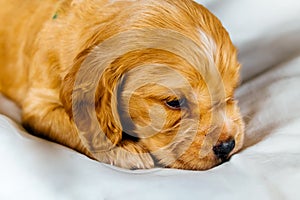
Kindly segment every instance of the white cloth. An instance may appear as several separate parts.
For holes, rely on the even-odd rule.
[[[243,151],[233,156],[229,162],[207,171],[187,171],[171,169],[157,169],[132,171],[122,170],[97,162],[67,148],[35,137],[27,133],[16,123],[0,114],[0,199],[7,200],[27,199],[32,200],[68,200],[79,199],[90,200],[106,199],[115,200],[124,199],[137,200],[170,199],[175,200],[179,199],[244,200],[250,199],[265,200],[300,200],[299,188],[300,180],[300,54],[300,1],[294,0],[245,0],[201,1],[197,2],[204,2],[221,20],[227,28],[235,44],[239,47],[241,61],[244,67],[242,71],[244,82],[237,92],[237,97],[247,124],[246,141]],[[2,98],[0,102],[0,112],[5,113],[19,121],[19,112],[13,105]]]

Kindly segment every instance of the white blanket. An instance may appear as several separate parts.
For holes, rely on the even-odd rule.
[[[234,42],[240,50],[240,59],[244,67],[242,73],[244,82],[238,90],[237,95],[247,126],[245,147],[242,152],[233,156],[229,162],[207,171],[189,171],[166,169],[160,169],[129,171],[116,168],[97,162],[67,148],[35,137],[27,133],[18,124],[20,111],[4,99],[0,99],[0,113],[4,113],[16,121],[15,122],[0,114],[0,200],[22,199],[35,200],[72,200],[77,199],[91,200],[108,199],[112,200],[127,199],[134,200],[175,199],[208,199],[243,200],[247,199],[276,200],[296,200],[300,199],[300,73],[300,0],[221,0],[204,1],[198,0],[206,5],[221,19],[228,30]]]

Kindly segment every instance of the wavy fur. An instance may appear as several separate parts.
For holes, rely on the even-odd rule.
[[[227,33],[217,18],[202,6],[190,0],[147,0],[125,1],[91,0],[72,1],[68,0],[58,1],[50,0],[42,1],[0,0],[0,16],[2,20],[0,28],[0,91],[13,100],[22,108],[22,119],[24,126],[33,133],[72,148],[102,162],[126,168],[151,168],[156,165],[175,168],[201,170],[210,168],[222,162],[213,154],[212,147],[217,143],[234,137],[236,146],[231,155],[242,147],[244,127],[236,102],[232,99],[239,80],[239,65],[236,51]],[[165,105],[167,100],[183,97],[188,102],[185,108],[175,110]]]

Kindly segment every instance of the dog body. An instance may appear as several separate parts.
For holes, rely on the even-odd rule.
[[[0,16],[2,20],[0,28],[0,91],[13,100],[22,108],[22,120],[25,127],[35,134],[65,145],[100,161],[126,168],[151,168],[155,165],[186,169],[207,169],[219,164],[242,147],[244,127],[236,102],[233,97],[238,81],[239,64],[236,57],[236,51],[220,22],[205,8],[189,0],[152,0],[122,1],[100,0],[68,0],[58,1],[50,0],[42,1],[0,0]],[[115,58],[105,67],[99,67],[110,56]],[[232,148],[227,153],[218,149],[231,144]]]

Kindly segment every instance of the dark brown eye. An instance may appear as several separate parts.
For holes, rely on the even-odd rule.
[[[227,99],[226,97],[226,102],[230,104],[235,102],[235,99],[232,97],[228,97]]]
[[[166,105],[172,109],[179,109],[184,106],[185,102],[185,99],[178,99],[180,100],[175,99],[177,100],[166,101]]]

